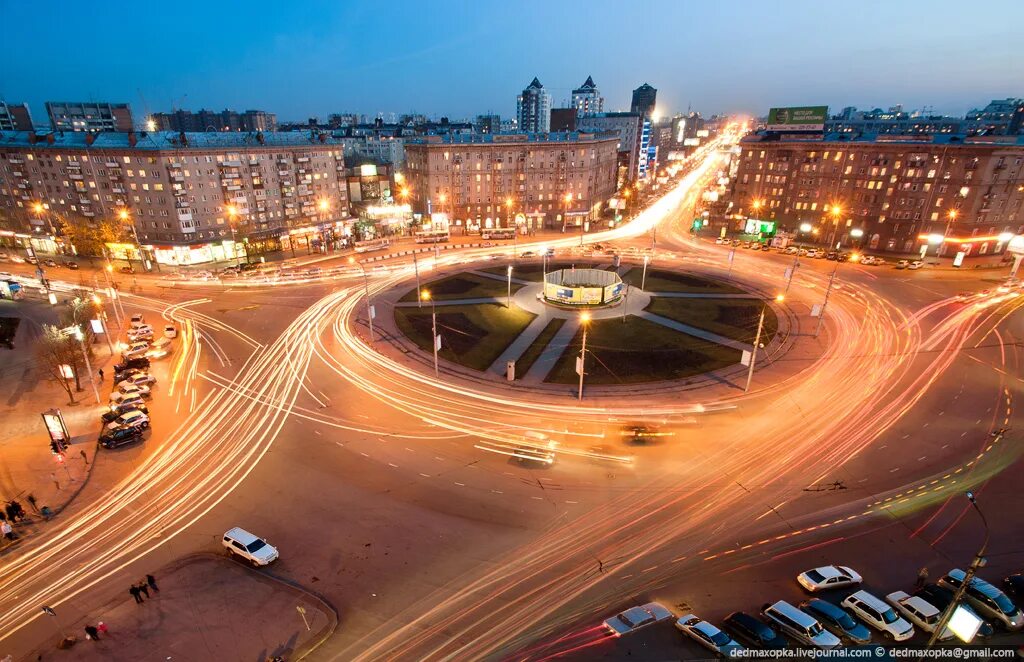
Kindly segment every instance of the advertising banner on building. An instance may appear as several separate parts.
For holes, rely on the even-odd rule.
[[[828,112],[828,106],[814,106],[810,107],[787,107],[770,109],[766,127],[768,131],[788,132],[799,131],[823,131]]]

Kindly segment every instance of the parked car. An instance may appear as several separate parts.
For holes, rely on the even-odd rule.
[[[791,255],[796,254],[798,253],[800,249],[798,247],[794,246],[790,246],[785,249],[786,253]]]
[[[761,245],[761,250],[764,251],[770,251],[772,247],[767,243],[765,243]]]
[[[115,373],[136,369],[145,369],[150,367],[150,361],[143,357],[137,357],[122,361],[114,366]]]
[[[78,263],[71,261],[65,261],[64,264],[65,267],[72,270],[77,270],[80,268],[79,267]]]
[[[692,613],[680,617],[675,623],[675,627],[702,646],[724,657],[732,657],[743,648],[727,634],[714,625],[701,619]]]
[[[235,527],[226,532],[223,537],[222,543],[229,553],[241,557],[256,566],[265,566],[277,559],[279,555],[278,550],[264,540],[241,528]]]
[[[916,270],[921,268],[925,265],[921,260],[916,260],[911,262],[907,267],[911,270]]]
[[[811,258],[817,258],[819,253],[820,252],[816,249],[811,248],[813,249],[808,249],[805,254],[806,257]]]
[[[812,616],[802,611],[785,601],[780,600],[772,604],[764,604],[761,612],[764,617],[779,627],[782,631],[798,641],[813,647],[828,649],[836,648],[841,645],[840,639],[825,629],[819,621]]]
[[[858,622],[843,608],[818,598],[815,598],[801,603],[800,608],[821,622],[823,626],[841,639],[853,644],[868,644],[871,640],[871,634],[866,626]]]
[[[860,263],[864,265],[872,265],[875,263],[875,259],[873,256],[865,255],[860,258]]]
[[[22,256],[15,255],[11,255],[10,257],[10,261],[14,263],[25,263],[26,259],[21,257]]]
[[[107,410],[101,414],[101,421],[105,424],[115,420],[125,413],[132,411],[140,411],[148,415],[148,407],[140,402],[139,404],[131,405],[125,405],[122,403],[111,404]]]
[[[112,449],[138,441],[142,439],[142,430],[138,428],[129,428],[119,428],[111,430],[106,430],[99,436],[99,443],[105,448]]]
[[[120,273],[129,274],[134,274],[135,272],[134,268],[130,266],[123,266],[119,268]]]
[[[113,421],[109,422],[106,426],[107,431],[125,427],[144,429],[150,427],[150,420],[147,414],[137,410],[126,412]]]
[[[165,337],[157,340],[144,354],[148,359],[158,359],[167,356],[171,351],[170,340]]]
[[[533,251],[525,251],[521,253],[521,257],[528,258],[535,257],[536,253]]]
[[[147,324],[142,313],[131,315],[130,322],[130,328],[136,328],[147,325]]]
[[[51,259],[46,259],[44,260],[43,261],[43,265],[49,267],[54,268],[58,267],[58,263],[55,260]]]
[[[894,641],[904,641],[911,638],[914,634],[913,625],[898,615],[893,608],[886,603],[865,590],[860,590],[846,597],[841,604],[870,626],[880,632],[886,637]]]
[[[172,339],[177,337],[178,333],[176,326],[173,324],[168,324],[164,326],[163,334],[165,338]]]
[[[129,359],[141,357],[145,355],[150,346],[149,342],[142,341],[131,343],[122,353],[123,359]]]
[[[1004,593],[994,586],[981,578],[974,576],[965,593],[966,598],[979,614],[992,619],[1009,630],[1016,631],[1024,629],[1024,613]],[[940,585],[955,591],[963,582],[966,574],[960,569],[953,569],[938,581]]]
[[[715,240],[715,244],[718,245],[727,244],[728,240],[721,237],[717,237]]]
[[[130,342],[137,342],[145,340],[151,340],[154,334],[152,328],[148,326],[144,326],[142,327],[135,328],[127,330],[127,336]]]
[[[921,598],[941,611],[944,611],[952,601],[953,597],[953,591],[936,584],[928,584],[915,592],[914,595]],[[983,638],[991,637],[994,633],[994,629],[985,621],[976,635]],[[961,606],[976,614],[975,610],[967,603],[962,602]]]
[[[118,387],[128,384],[139,386],[152,384],[156,382],[156,378],[150,374],[145,372],[136,372],[126,376],[118,382]]]
[[[1016,599],[1018,605],[1024,604],[1024,574],[1018,573],[1005,578],[1003,582],[1003,589],[1006,594]]]
[[[136,408],[140,405],[145,404],[145,401],[141,395],[136,394],[133,394],[122,397],[117,401],[111,401],[111,405],[115,404],[126,409]]]
[[[834,261],[838,260],[839,254],[837,251],[830,251],[825,255],[825,259]]]
[[[886,601],[892,606],[905,618],[917,627],[928,633],[933,633],[942,615],[942,611],[920,596],[912,596],[900,590],[886,595]],[[938,640],[944,640],[952,638],[954,634],[947,627]]]
[[[638,630],[658,622],[673,618],[673,613],[659,603],[653,602],[631,608],[603,621],[603,626],[614,636],[618,637]]]
[[[27,256],[24,261],[30,264],[34,265],[38,265],[38,261],[37,257],[33,256]]]
[[[896,269],[905,269],[909,267],[909,261],[905,260],[900,260],[894,265]]]
[[[779,649],[784,648],[788,645],[788,641],[771,627],[753,616],[742,612],[734,612],[724,619],[725,628],[739,641],[753,647],[767,649]]]
[[[812,593],[818,591],[859,585],[862,580],[861,576],[849,567],[834,565],[829,565],[806,571],[797,576],[797,581],[803,588]]]
[[[135,396],[143,398],[150,396],[150,389],[146,386],[138,386],[128,385],[120,386],[110,394],[110,398],[111,402],[119,402],[129,397]]]

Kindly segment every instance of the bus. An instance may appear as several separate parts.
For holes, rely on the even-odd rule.
[[[431,231],[423,231],[415,233],[415,239],[416,243],[445,243],[450,241],[450,236],[448,230],[433,230]]]
[[[496,240],[511,240],[515,238],[516,234],[516,228],[490,228],[481,230],[481,238],[485,240],[495,239]]]
[[[360,253],[381,250],[386,250],[390,245],[390,240],[385,238],[375,239],[355,242],[354,247],[355,252]]]

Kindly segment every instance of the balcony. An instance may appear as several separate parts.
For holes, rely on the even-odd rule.
[[[193,218],[191,210],[179,210],[177,214],[179,221],[191,221]]]
[[[90,209],[83,209],[81,212],[83,216],[90,217],[95,217],[95,212]]]
[[[79,173],[69,173],[69,178],[72,180],[83,180],[83,176]]]
[[[278,172],[279,176],[287,176],[291,174],[291,170],[279,170]]]
[[[125,194],[125,190],[123,187],[119,186],[113,186],[112,188],[112,192],[116,194]]]
[[[296,162],[301,163],[307,163],[310,161],[310,157],[306,156],[302,156],[295,159]]]
[[[8,159],[8,162],[12,165],[22,165],[24,164],[24,160],[20,158],[13,157]]]
[[[237,160],[227,160],[221,162],[220,166],[227,168],[234,168],[241,167],[241,161]]]
[[[178,183],[184,183],[184,176],[180,173],[175,173],[171,172],[170,175],[170,181]]]
[[[15,171],[12,171],[13,176],[17,178],[21,178],[25,177],[23,171],[13,170]]]
[[[105,167],[110,168],[115,168],[120,167],[119,164],[115,161],[109,161],[105,162]]]
[[[175,197],[183,197],[187,195],[187,191],[185,189],[181,188],[175,188],[171,191]]]
[[[235,184],[230,184],[223,187],[228,191],[237,191],[241,190],[242,186]]]

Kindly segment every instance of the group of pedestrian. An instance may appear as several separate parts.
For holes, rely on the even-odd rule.
[[[129,588],[129,592],[138,604],[144,603],[143,594],[147,599],[150,598],[149,588],[156,592],[160,592],[154,576],[148,573],[143,580],[141,579]]]
[[[24,509],[20,503],[15,500],[11,500],[6,505],[4,511],[7,519],[14,523],[25,520],[26,517]]]
[[[100,634],[107,635],[108,633],[108,627],[104,622],[100,621],[96,626],[88,625],[84,627],[87,639],[97,641],[101,639]]]

